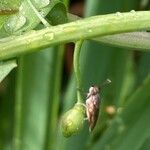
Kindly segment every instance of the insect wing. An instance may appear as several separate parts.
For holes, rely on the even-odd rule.
[[[87,106],[86,111],[86,112],[89,123],[89,128],[91,132],[94,128],[96,124],[98,118],[99,110],[99,106],[100,100],[99,93],[94,94],[92,95],[91,93],[91,96],[89,92],[87,97],[86,104],[86,108]]]

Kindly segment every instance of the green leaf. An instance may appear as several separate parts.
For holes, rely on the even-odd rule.
[[[149,32],[132,32],[130,33],[118,34],[105,36],[97,38],[91,39],[96,41],[98,42],[112,46],[119,47],[123,47],[125,48],[138,50],[143,49],[149,49],[150,45],[149,41],[150,37],[150,36]]]
[[[19,62],[19,66],[17,76],[17,83],[15,105],[15,118],[14,143],[14,147],[12,147],[16,150],[25,150],[29,149],[36,150],[40,150],[44,148],[45,144],[46,133],[47,133],[46,129],[47,125],[48,111],[50,111],[49,105],[50,91],[50,75],[53,71],[53,63],[52,58],[51,51],[52,50],[48,49],[47,50],[21,58]]]
[[[150,134],[150,128],[149,130],[150,122],[149,118],[150,110],[150,100],[149,102],[150,95],[149,91],[150,85],[150,75],[149,75],[144,82],[133,94],[129,99],[128,101],[129,101],[127,105],[123,109],[121,114],[119,114],[115,117],[113,122],[110,127],[104,134],[101,139],[97,142],[93,148],[93,150],[104,149],[110,148],[113,150],[121,150],[119,149],[125,150],[129,149],[130,150],[138,150]]]
[[[46,138],[45,144],[45,148],[48,149],[53,150],[55,148],[56,144],[57,130],[58,119],[58,114],[61,101],[61,97],[60,92],[61,85],[62,69],[62,63],[64,51],[60,45],[60,47],[58,46],[59,47],[54,47],[52,51],[50,52],[51,56],[52,69],[49,75],[50,76],[49,85],[50,89],[49,90],[50,100],[49,98],[49,103],[48,107],[49,107],[47,123]],[[50,141],[52,142],[49,142]]]
[[[140,84],[150,72],[150,54],[148,53],[140,53],[139,56],[140,56],[137,65],[138,63],[137,74],[138,72],[137,80],[137,84]]]
[[[30,30],[34,28],[39,24],[41,20],[39,20],[39,19],[33,10],[28,2],[29,1],[23,0],[20,6],[19,13],[11,17],[10,16],[8,20],[4,25],[3,32],[5,32],[5,34],[16,33],[16,32],[20,33],[24,31]],[[40,7],[41,5],[39,4],[37,8],[38,11],[40,11],[40,13],[44,16],[49,12],[50,8],[50,4],[48,4],[48,5],[41,8]],[[16,26],[17,23],[17,28]]]
[[[15,76],[16,69],[14,69],[7,77],[4,81],[0,83],[0,121],[1,119],[0,128],[0,149],[3,150],[10,150],[12,146],[13,137],[12,139],[13,131],[13,126],[14,108],[14,98],[15,80]]]
[[[68,21],[67,16],[66,8],[64,4],[60,2],[56,2],[58,3],[54,2],[56,3],[52,5],[54,5],[51,10],[49,14],[48,13],[47,17],[51,25],[56,25],[66,23]]]
[[[20,6],[19,11],[16,15],[11,16],[4,25],[4,26],[1,32],[3,32],[4,35],[18,33],[18,34],[25,31],[28,31],[36,27],[41,21],[33,9],[30,5],[30,4],[27,0],[23,0]],[[58,1],[49,1],[51,0],[43,1],[37,1],[31,0],[31,3],[37,10],[40,16],[43,17],[47,15],[49,13],[50,22],[53,24],[63,23],[67,21],[67,19],[66,8],[64,4]]]
[[[10,72],[10,71],[16,67],[17,67],[17,64],[15,60],[8,60],[10,61],[0,62],[0,83]]]
[[[150,137],[148,137],[146,141],[145,139],[145,141],[141,147],[140,150],[149,150],[150,146]]]

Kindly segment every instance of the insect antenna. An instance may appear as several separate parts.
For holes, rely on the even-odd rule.
[[[101,85],[101,87],[103,87],[111,83],[111,80],[110,79],[106,79]]]

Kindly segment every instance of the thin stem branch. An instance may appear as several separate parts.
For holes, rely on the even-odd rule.
[[[114,14],[103,15],[90,17],[85,19],[78,20],[70,23],[60,25],[49,27],[48,28],[37,31],[30,32],[23,35],[17,36],[15,36],[9,40],[6,37],[6,41],[5,43],[3,38],[3,42],[0,43],[0,59],[6,59],[18,56],[24,54],[40,50],[42,48],[48,47],[57,44],[75,41],[77,41],[80,39],[90,39],[95,37],[114,34],[128,32],[146,30],[150,28],[150,11],[142,11],[138,12],[133,12]]]
[[[80,64],[80,55],[81,47],[83,42],[81,39],[79,42],[78,40],[75,44],[74,57],[73,59],[74,69],[76,79],[77,87],[77,100],[78,102],[82,102],[83,101],[81,91],[82,86],[81,85],[81,79]]]
[[[17,61],[19,61],[19,65],[18,66],[19,68],[17,72],[16,86],[15,97],[16,101],[15,99],[15,114],[14,119],[15,117],[14,130],[13,145],[13,150],[20,150],[21,148],[21,136],[22,120],[22,101],[23,103],[22,98],[22,85],[21,87],[22,83],[23,71],[21,67],[22,58],[21,58]]]
[[[32,4],[31,0],[27,0],[27,1],[32,9],[35,13],[39,19],[44,25],[46,27],[50,27],[50,25],[43,17],[37,10],[33,4]]]

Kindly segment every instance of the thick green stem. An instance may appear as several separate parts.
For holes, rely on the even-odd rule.
[[[146,51],[150,50],[150,33],[148,32],[147,32],[141,31],[143,32],[138,32],[122,33],[113,35],[109,35],[100,37],[93,38],[90,40],[101,42],[99,43],[104,43],[104,44],[113,46],[117,47],[121,47],[130,49],[139,50],[144,51],[142,50]],[[70,21],[74,21],[76,20],[83,19],[77,16],[72,14],[68,14],[68,17]]]
[[[77,41],[75,44],[74,56],[73,60],[74,59],[73,63],[74,65],[74,70],[76,79],[77,89],[77,100],[78,102],[82,102],[83,101],[81,91],[82,88],[81,83],[81,79],[80,64],[80,54],[81,48],[83,41],[81,40],[82,41]]]
[[[51,27],[37,31],[30,32],[23,35],[13,37],[8,39],[8,38],[1,40],[4,41],[0,43],[0,59],[6,59],[14,57],[31,52],[39,50],[42,48],[48,47],[57,44],[63,43],[80,40],[81,39],[88,39],[100,36],[115,34],[119,33],[137,31],[142,30],[146,30],[150,28],[150,11],[140,11],[142,12],[138,12],[118,13],[105,15],[95,16],[84,19],[79,20],[69,23],[61,25],[59,25]]]

